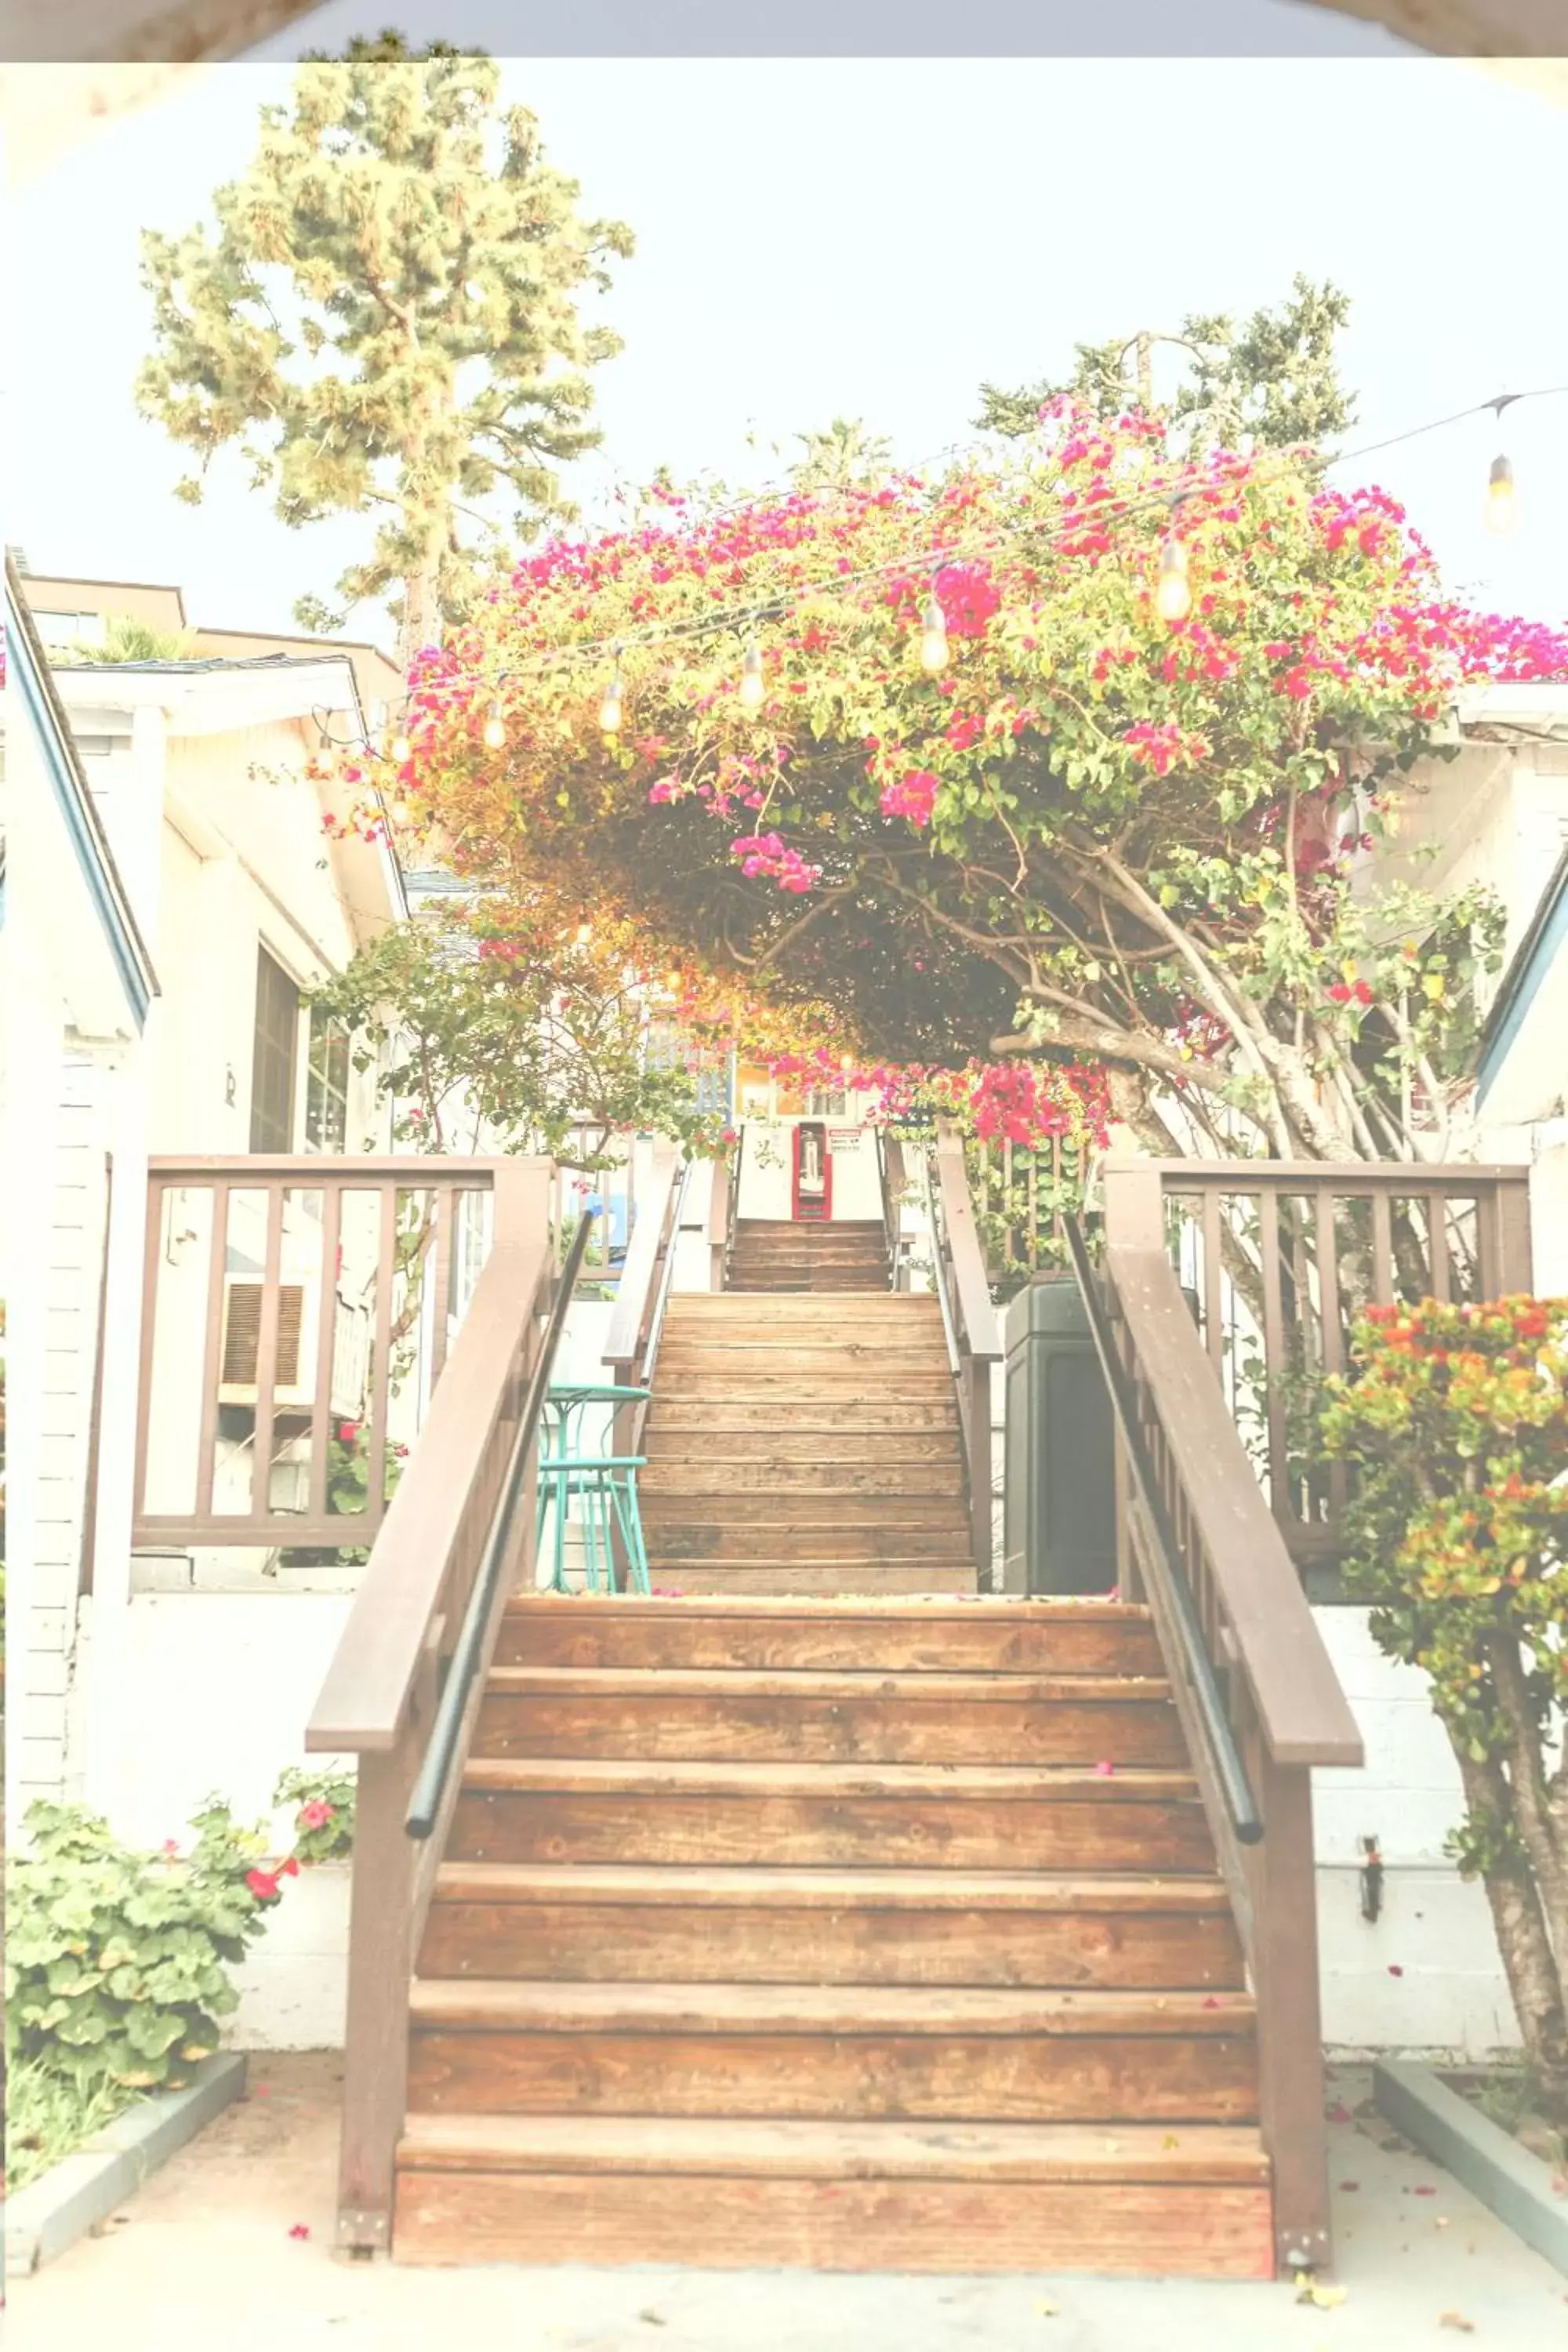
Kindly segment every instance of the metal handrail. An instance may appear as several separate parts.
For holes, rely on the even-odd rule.
[[[962,1356],[945,1277],[946,1232],[940,1207],[940,1192],[936,1178],[933,1154],[927,1153],[924,1160],[929,1219],[932,1240],[932,1273],[939,1301],[950,1369],[955,1381],[962,1375]]]
[[[1153,1534],[1159,1570],[1167,1588],[1185,1668],[1207,1744],[1238,1842],[1255,1844],[1264,1836],[1264,1826],[1220,1694],[1195,1601],[1138,1416],[1128,1375],[1119,1355],[1079,1216],[1065,1213],[1061,1221],[1072,1266],[1110,1400],[1136,1493]]]
[[[669,1234],[640,1370],[640,1386],[651,1387],[670,1291],[684,1206],[694,1163],[689,1158],[683,1165],[676,1190],[670,1217]]]
[[[723,1287],[729,1289],[731,1265],[738,1233],[741,1190],[746,1146],[746,1123],[743,1118],[740,1124],[739,1143],[726,1205],[726,1229],[723,1252]]]
[[[551,1311],[523,1404],[501,1488],[461,1627],[440,1692],[429,1739],[410,1801],[405,1825],[408,1836],[422,1841],[433,1834],[454,1761],[462,1721],[478,1668],[500,1581],[511,1545],[512,1525],[522,1493],[531,1448],[550,1383],[555,1356],[596,1210],[584,1209],[556,1284]]]

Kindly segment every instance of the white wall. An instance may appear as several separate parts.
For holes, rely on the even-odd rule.
[[[1479,1883],[1466,1884],[1444,1853],[1444,1840],[1463,1816],[1459,1778],[1446,1735],[1430,1707],[1426,1675],[1384,1657],[1371,1639],[1365,1609],[1325,1606],[1312,1612],[1366,1743],[1363,1769],[1318,1770],[1313,1776],[1324,2037],[1331,2048],[1453,2050],[1470,2057],[1517,2044],[1518,2033],[1484,1892]],[[1382,1914],[1374,1925],[1361,1917],[1360,1837],[1375,1836],[1384,1866]]]

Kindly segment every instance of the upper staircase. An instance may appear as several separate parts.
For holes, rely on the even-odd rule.
[[[884,1291],[847,1297],[730,1291],[670,1298],[644,1439],[643,1516],[654,1582],[686,1593],[973,1593],[976,1583],[959,1415],[936,1297]]]
[[[776,1292],[889,1292],[890,1282],[887,1233],[883,1221],[737,1219],[725,1286],[731,1290]]]

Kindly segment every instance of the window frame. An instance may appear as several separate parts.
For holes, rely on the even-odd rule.
[[[306,1042],[306,1080],[304,1115],[304,1149],[327,1156],[343,1156],[347,1150],[349,1094],[351,1079],[350,1033],[342,1020],[313,1005],[310,1008]],[[322,1120],[321,1114],[336,1105],[336,1120]],[[334,1077],[332,1064],[341,1053],[341,1083]],[[320,1133],[312,1131],[319,1126],[324,1130]]]
[[[248,1148],[253,1154],[292,1155],[295,1149],[299,1063],[300,991],[288,968],[258,940],[255,1001],[252,1025],[252,1060]],[[280,1064],[283,1082],[277,1083]]]

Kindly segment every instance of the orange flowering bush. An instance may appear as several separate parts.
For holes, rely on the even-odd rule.
[[[1386,1654],[1425,1669],[1463,1778],[1467,1817],[1451,1842],[1463,1871],[1485,1883],[1527,2050],[1555,2117],[1568,2122],[1568,1765],[1562,1737],[1568,1701],[1568,1301],[1515,1297],[1473,1306],[1434,1302],[1372,1309],[1355,1327],[1356,1377],[1331,1382],[1322,1427],[1327,1453],[1358,1467],[1347,1524],[1347,1589],[1373,1603],[1372,1632]]]

